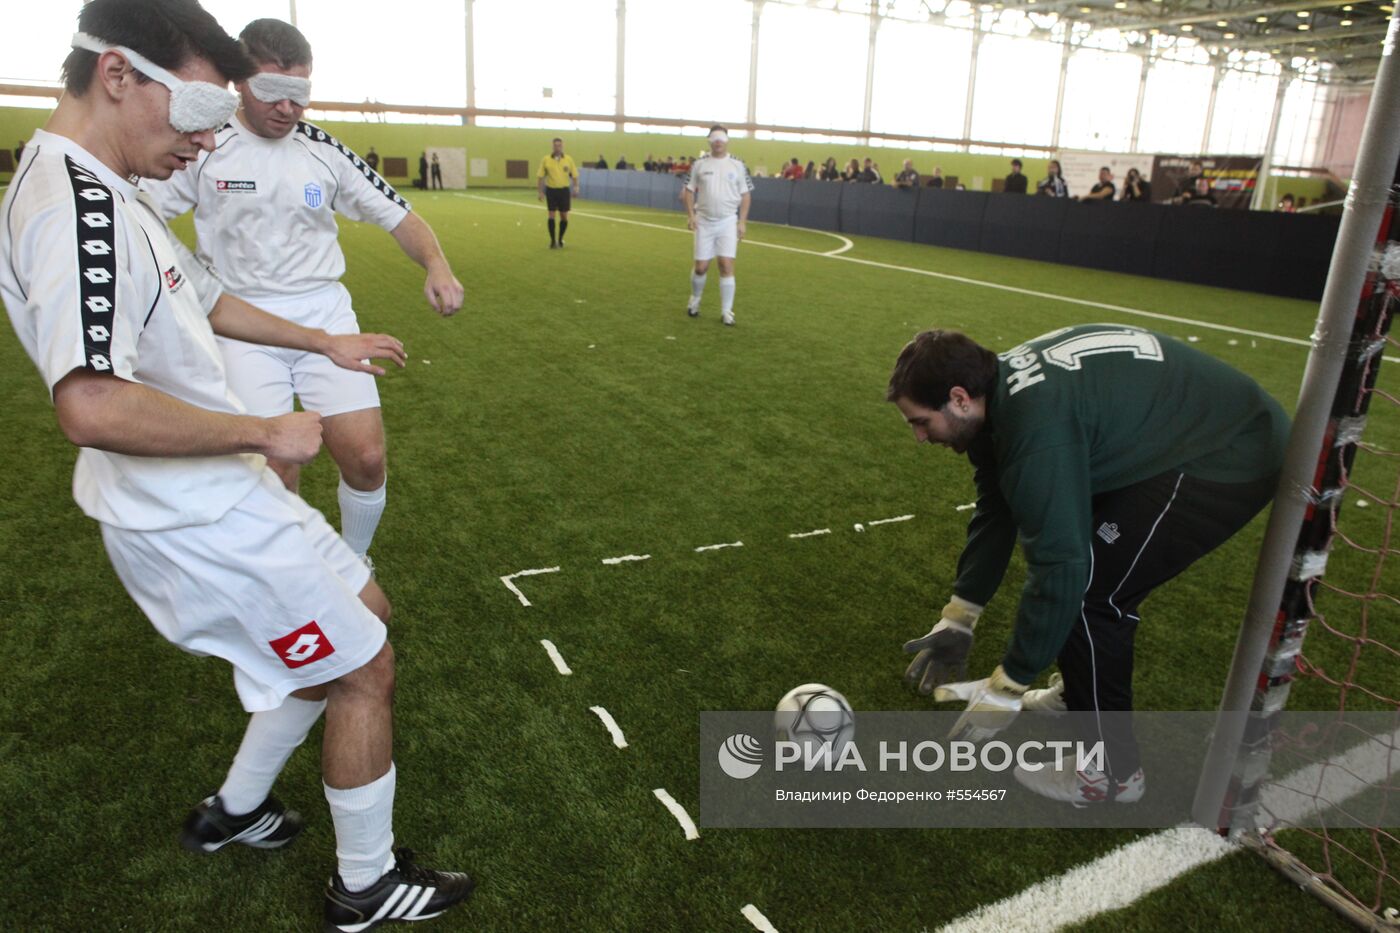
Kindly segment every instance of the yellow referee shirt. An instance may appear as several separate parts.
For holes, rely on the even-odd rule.
[[[551,154],[544,156],[536,177],[546,179],[546,186],[550,188],[567,188],[571,186],[571,180],[578,180],[578,170],[571,156],[567,154],[557,158]]]

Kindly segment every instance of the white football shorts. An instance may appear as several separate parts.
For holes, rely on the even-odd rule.
[[[217,522],[158,531],[133,531],[102,524],[103,539],[118,577],[159,633],[187,653],[223,658],[233,666],[235,687],[243,707],[251,713],[275,708],[293,691],[323,684],[354,671],[374,658],[386,641],[386,626],[357,597],[370,578],[370,571],[319,513],[286,489],[270,469],[250,494]]]
[[[697,218],[694,234],[694,260],[699,261],[708,261],[717,257],[736,258],[738,241],[737,226],[737,215],[719,220],[709,220],[702,218]]]
[[[381,406],[374,375],[342,369],[322,354],[260,345],[219,337],[218,342],[227,374],[228,386],[252,416],[272,417],[293,411],[293,397],[300,399],[303,410],[318,412],[326,417]],[[260,299],[250,302],[270,313],[307,327],[320,328],[332,334],[360,333],[348,290],[338,283],[303,295]]]

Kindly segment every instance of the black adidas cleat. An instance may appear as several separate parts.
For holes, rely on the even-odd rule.
[[[348,893],[338,873],[328,883],[325,899],[325,933],[361,933],[386,922],[415,922],[435,918],[471,894],[476,884],[467,873],[438,871],[415,865],[412,850],[400,849],[396,851],[396,865],[367,890]]]
[[[699,316],[700,310],[698,305],[693,307],[687,305],[687,315],[690,317],[695,318]]]
[[[189,851],[211,853],[229,844],[236,843],[263,849],[280,848],[290,843],[303,829],[304,821],[297,811],[287,809],[271,794],[261,805],[249,814],[234,816],[226,812],[218,795],[205,799],[187,817],[181,833],[181,845]]]

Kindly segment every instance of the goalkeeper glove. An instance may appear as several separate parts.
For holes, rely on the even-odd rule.
[[[949,739],[982,742],[992,737],[1010,724],[1023,707],[1023,697],[1028,687],[1011,680],[999,664],[989,677],[982,680],[950,684],[936,688],[934,695],[935,702],[965,701],[968,705],[949,733]]]
[[[966,679],[967,660],[973,641],[973,631],[983,608],[954,595],[942,612],[942,618],[927,635],[904,643],[905,653],[917,653],[904,674],[906,684],[917,687],[919,694],[927,695],[938,685]]]

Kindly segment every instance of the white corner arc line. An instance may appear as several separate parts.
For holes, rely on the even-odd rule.
[[[657,788],[653,790],[654,796],[670,811],[682,828],[686,840],[694,840],[699,838],[699,833],[695,824],[682,805],[677,802],[664,788]]]
[[[789,539],[798,539],[831,534],[831,528],[823,528],[803,533],[791,533],[788,535]]]
[[[737,541],[730,543],[723,543],[698,547],[694,548],[694,552],[701,552],[712,551],[727,548],[734,548],[743,547],[743,541]]]
[[[549,639],[542,639],[540,643],[545,649],[556,668],[561,675],[571,675],[572,671],[555,645]]]
[[[870,521],[866,522],[867,526],[873,526],[891,523],[895,523],[909,521],[916,517],[912,514],[908,514],[890,518]]]
[[[747,904],[741,910],[741,914],[761,933],[779,933],[776,929],[755,905],[751,904]]]
[[[500,577],[501,582],[515,595],[523,606],[530,607],[531,603],[520,589],[514,584],[514,580],[521,577],[560,572],[559,566],[549,568],[528,569]]]
[[[836,255],[790,246],[745,240],[750,245],[827,258],[895,271],[905,272],[965,284],[1103,310],[1236,334],[1308,348],[1313,345],[1307,340],[1170,315],[1085,299],[1051,293],[919,268],[899,265],[844,255]],[[688,229],[576,210],[582,216],[688,234]],[[534,210],[543,210],[541,206],[479,195],[465,195],[474,199]]]
[[[600,706],[594,706],[589,709],[597,715],[609,732],[615,746],[620,749],[628,747],[628,744],[620,728],[610,713],[604,708]]]
[[[650,559],[651,554],[639,555],[629,554],[622,556],[602,559],[601,563],[605,565],[617,565],[626,562],[631,562],[644,561]]]
[[[853,241],[846,237],[826,231],[814,231],[824,233],[833,236],[842,241],[844,245],[833,250],[822,252],[821,255],[829,257],[839,256],[855,247]],[[807,228],[793,228],[796,229],[809,229]]]

